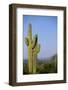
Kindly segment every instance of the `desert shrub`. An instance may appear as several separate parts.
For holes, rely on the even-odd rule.
[[[37,66],[36,69],[37,67],[36,72],[37,74],[50,73],[57,73],[57,57],[56,59],[52,58],[50,61],[44,60],[37,60],[37,64],[36,64]],[[24,63],[23,68],[23,74],[28,74],[28,70],[27,63]]]

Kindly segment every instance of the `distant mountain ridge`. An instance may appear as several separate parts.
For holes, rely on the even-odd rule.
[[[52,56],[47,59],[41,59],[43,60],[39,59],[36,61],[40,62],[47,62],[47,63],[55,61],[56,63],[57,58],[57,54],[56,54]],[[26,58],[23,62],[26,64],[27,64],[28,60]]]

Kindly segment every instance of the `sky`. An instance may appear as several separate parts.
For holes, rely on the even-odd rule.
[[[30,22],[32,25],[32,35],[33,37],[36,33],[38,36],[38,43],[39,43],[41,47],[40,48],[40,52],[38,54],[38,59],[43,59],[48,58],[56,54],[57,54],[57,16],[37,16],[25,15],[23,16],[24,20],[23,22],[24,24],[24,59],[27,59],[28,57],[28,49],[25,43],[25,37],[27,37],[28,30],[28,26]]]

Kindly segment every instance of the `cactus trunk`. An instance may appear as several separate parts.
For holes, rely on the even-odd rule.
[[[28,68],[29,74],[36,73],[36,66],[37,54],[39,53],[40,49],[39,45],[40,46],[38,43],[38,39],[37,35],[35,36],[33,40],[32,39],[32,27],[30,23],[29,25],[28,34],[26,40],[25,38],[25,42],[28,48]]]

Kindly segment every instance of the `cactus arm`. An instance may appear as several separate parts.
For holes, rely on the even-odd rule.
[[[41,52],[40,51],[40,44],[38,44],[37,47],[37,53]]]
[[[36,45],[38,40],[37,36],[36,34],[32,41],[32,49],[34,49]]]
[[[40,51],[40,44],[37,44],[35,48],[34,47],[33,52],[35,52],[37,55]]]
[[[27,46],[29,45],[29,41],[28,38],[25,38],[25,42]]]

